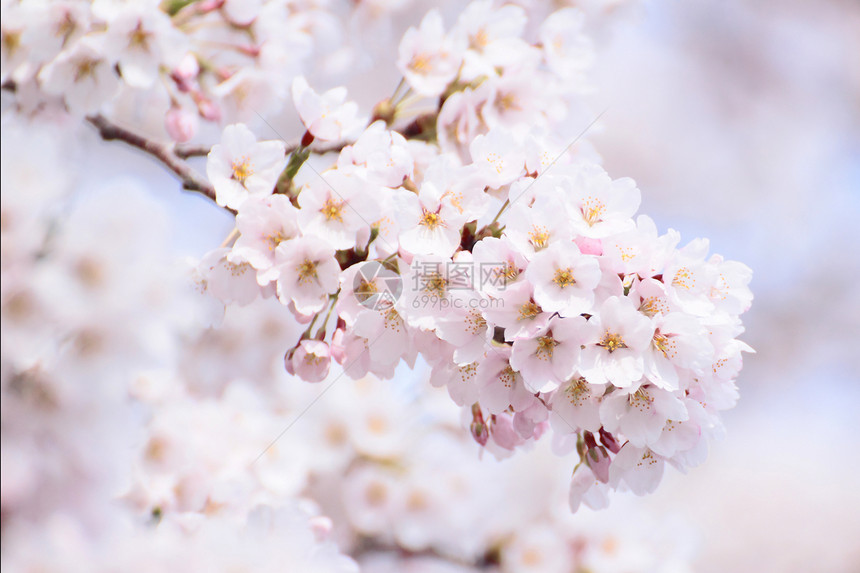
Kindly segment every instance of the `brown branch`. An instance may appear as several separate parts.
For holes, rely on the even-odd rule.
[[[173,152],[179,159],[187,159],[193,157],[198,157],[207,156],[211,150],[212,145],[198,144],[176,144],[173,148]]]
[[[322,155],[331,152],[340,152],[346,147],[355,143],[353,142],[337,142],[325,145],[311,145],[309,148],[310,152],[315,154]],[[301,147],[299,143],[286,143],[286,154],[289,155]]]
[[[100,114],[86,117],[87,121],[97,129],[101,137],[106,141],[118,140],[141,150],[157,159],[179,177],[185,190],[201,193],[215,202],[216,197],[215,191],[210,183],[187,164],[174,150],[172,146],[150,140],[142,136],[114,124]]]

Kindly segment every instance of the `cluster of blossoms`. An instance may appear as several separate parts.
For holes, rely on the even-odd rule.
[[[86,196],[75,190],[64,150],[69,142],[36,126],[5,123],[3,133],[14,135],[19,146],[3,158],[2,425],[3,566],[16,570],[74,571],[231,570],[282,571],[286,562],[295,571],[321,573],[385,573],[390,571],[443,572],[563,573],[574,567],[598,571],[689,571],[687,549],[663,523],[653,528],[638,520],[620,528],[609,519],[562,511],[569,467],[543,443],[531,455],[501,462],[476,456],[477,445],[460,428],[459,410],[442,391],[403,374],[395,383],[370,376],[341,385],[318,401],[318,385],[298,384],[283,369],[283,348],[295,344],[302,334],[291,311],[273,297],[226,309],[218,327],[207,327],[211,309],[186,285],[184,268],[172,264],[164,240],[164,213],[142,192],[112,180]],[[57,178],[46,177],[40,168],[47,157]]]
[[[324,71],[322,75],[338,75],[359,59],[367,38],[348,31],[366,29],[366,36],[378,33],[379,21],[402,7],[402,2],[363,2],[340,13],[315,0],[138,0],[65,0],[47,3],[40,0],[3,0],[0,51],[2,58],[1,83],[15,86],[17,104],[27,113],[46,108],[64,108],[77,117],[101,113],[145,127],[148,133],[165,133],[157,127],[160,119],[168,135],[175,141],[186,142],[196,135],[201,124],[246,119],[258,113],[276,113],[289,97],[291,81],[306,67]]]
[[[659,234],[649,217],[635,217],[641,196],[631,180],[612,180],[587,142],[572,139],[590,120],[587,73],[593,59],[587,11],[484,0],[469,3],[450,28],[434,9],[400,39],[396,66],[404,79],[391,96],[364,110],[342,86],[319,93],[299,71],[318,34],[329,36],[340,20],[314,2],[170,1],[162,2],[4,2],[2,79],[10,114],[65,111],[88,118],[105,139],[122,139],[152,154],[181,177],[186,188],[202,191],[235,216],[235,228],[221,246],[194,262],[192,290],[164,252],[162,227],[140,194],[111,187],[90,197],[69,199],[57,142],[30,142],[20,150],[56,151],[57,181],[4,149],[2,330],[4,565],[60,567],[69,560],[111,568],[277,569],[287,562],[300,571],[353,572],[359,560],[364,570],[544,572],[683,569],[683,558],[658,553],[649,539],[574,518],[562,505],[604,507],[611,488],[653,491],[667,462],[683,469],[700,461],[720,425],[718,411],[733,406],[742,351],[740,314],[751,304],[748,268],[712,255],[703,239],[681,247],[678,233]],[[179,143],[195,135],[198,118],[226,123],[218,144],[193,153],[110,125],[138,102],[161,101],[169,137]],[[298,144],[260,140],[242,118],[290,98],[305,130]],[[290,378],[333,385],[344,374],[355,380],[323,407],[319,388]],[[399,2],[358,2],[347,18],[393,10]],[[402,364],[429,371],[430,385],[402,384]],[[193,155],[207,155],[205,179],[192,170]],[[4,135],[29,140],[4,117]],[[335,51],[325,56],[348,66],[350,59]],[[237,537],[249,542],[235,555]]]
[[[658,486],[666,461],[684,470],[704,459],[708,439],[720,428],[718,412],[734,405],[741,352],[751,349],[736,338],[743,330],[739,317],[751,304],[749,268],[708,253],[708,241],[698,239],[681,248],[676,231],[661,236],[650,218],[636,215],[641,195],[631,179],[612,179],[585,149],[559,148],[544,132],[555,121],[541,110],[556,108],[544,102],[535,108],[534,85],[546,75],[542,97],[562,97],[551,87],[570,84],[563,72],[586,66],[588,43],[572,34],[582,15],[570,8],[553,13],[541,25],[534,45],[521,38],[526,23],[523,9],[484,1],[470,4],[452,31],[445,33],[439,15],[432,11],[402,38],[399,65],[411,92],[438,99],[437,109],[398,129],[399,104],[385,99],[374,111],[379,118],[362,131],[356,108],[341,88],[318,96],[301,77],[293,85],[294,102],[307,130],[300,145],[289,154],[281,141],[259,142],[244,124],[230,125],[209,155],[207,171],[219,204],[237,210],[235,242],[204,257],[199,283],[224,302],[249,303],[259,296],[277,296],[308,329],[285,357],[287,371],[313,383],[325,380],[334,361],[353,379],[369,373],[390,378],[401,360],[413,365],[419,353],[433,368],[431,384],[446,387],[454,401],[464,408],[474,439],[502,457],[551,430],[558,453],[579,452],[569,504],[605,506],[608,490],[622,486],[642,495]],[[314,140],[340,142],[358,129],[356,141],[308,162]]]

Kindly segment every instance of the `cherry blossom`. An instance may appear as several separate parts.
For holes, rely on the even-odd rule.
[[[445,33],[442,18],[438,10],[431,10],[423,18],[418,28],[410,28],[404,35],[399,46],[397,65],[413,89],[423,96],[432,97],[440,95],[451,81],[456,78],[461,62],[462,45]]]
[[[3,132],[27,144],[3,153],[3,303],[4,563],[23,569],[81,562],[110,570],[182,568],[279,570],[287,562],[304,571],[352,573],[359,559],[368,571],[498,568],[500,572],[591,570],[608,539],[622,548],[641,539],[570,518],[569,509],[607,507],[612,491],[654,492],[668,464],[682,471],[705,460],[710,440],[722,434],[721,411],[735,406],[744,352],[742,315],[752,303],[750,268],[712,253],[706,238],[685,243],[638,211],[642,195],[634,182],[604,170],[597,143],[568,137],[594,103],[590,76],[598,41],[593,10],[480,0],[414,14],[401,2],[98,2],[4,3],[2,76],[9,118]],[[193,237],[193,263],[177,264],[165,251],[167,217],[111,179],[108,193],[76,190],[70,156],[77,132],[62,142],[31,137],[30,126],[48,118],[58,125],[83,126],[106,141],[119,140],[158,161],[185,189],[208,198],[217,232]],[[291,142],[257,140],[263,127]],[[223,553],[238,538],[244,547],[237,555]]]
[[[356,103],[346,101],[347,94],[346,87],[335,88],[320,95],[313,90],[303,76],[298,76],[292,83],[292,98],[302,120],[308,130],[313,136],[325,141],[336,141],[347,137],[365,125],[364,121],[357,116],[358,108]]]
[[[258,142],[254,134],[243,124],[236,124],[225,127],[220,144],[213,146],[208,156],[207,167],[207,174],[216,190],[216,199],[219,205],[238,209],[249,196],[265,196],[271,194],[279,175],[286,164],[284,143],[279,141],[268,141]]]
[[[327,296],[337,291],[339,267],[334,257],[334,249],[321,240],[311,236],[307,236],[280,243],[275,251],[275,264],[278,273],[277,284],[278,297],[285,304],[292,302],[298,312],[308,314],[319,312],[324,307]]]

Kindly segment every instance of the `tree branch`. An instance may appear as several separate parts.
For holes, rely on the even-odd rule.
[[[181,159],[187,159],[191,157],[198,157],[207,156],[211,150],[212,145],[198,144],[177,144],[173,146],[173,153]]]
[[[182,156],[177,153],[172,146],[150,140],[140,135],[118,126],[99,114],[86,117],[87,121],[97,129],[101,137],[106,141],[118,140],[141,150],[154,157],[179,177],[185,190],[201,193],[214,202],[216,198],[215,190],[210,183],[187,164],[183,159],[187,157],[202,154],[202,147],[189,148],[183,152]]]

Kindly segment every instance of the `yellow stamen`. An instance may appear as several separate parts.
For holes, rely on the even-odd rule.
[[[544,227],[534,226],[532,231],[529,234],[529,241],[535,250],[540,250],[547,247],[550,236],[548,230]]]
[[[439,273],[435,272],[430,274],[424,278],[424,291],[429,293],[439,298],[443,298],[446,296],[448,280]]]
[[[296,267],[296,271],[298,274],[298,280],[299,284],[305,284],[309,282],[317,280],[318,276],[316,266],[316,262],[306,258],[301,264]]]
[[[554,349],[559,343],[550,336],[542,336],[537,338],[537,346],[535,354],[538,359],[544,360],[548,360],[552,358]]]
[[[518,320],[528,320],[533,319],[543,312],[541,307],[532,300],[527,301],[527,302],[520,306]]]
[[[602,340],[597,345],[604,347],[611,353],[619,349],[628,348],[620,334],[610,332],[607,330]]]
[[[248,157],[243,157],[232,162],[232,178],[244,186],[245,181],[253,174],[253,168]]]
[[[601,201],[593,197],[588,197],[584,202],[581,208],[582,215],[588,225],[592,227],[595,223],[599,222],[605,210],[605,204]]]
[[[420,221],[419,220],[419,225],[424,226],[431,230],[434,230],[439,227],[444,227],[445,225],[444,221],[441,218],[438,213],[424,210],[423,215]]]
[[[566,269],[557,269],[554,276],[553,281],[559,288],[563,289],[576,283],[573,277],[572,271],[571,267]]]
[[[320,211],[328,221],[337,220],[335,221],[343,223],[343,214],[344,202],[336,200],[337,199],[327,198],[324,204]]]

